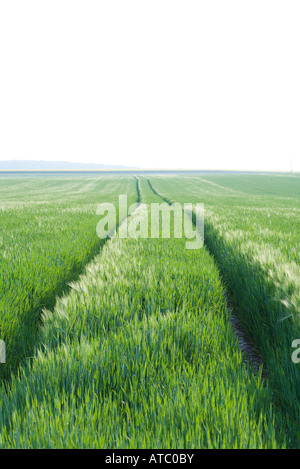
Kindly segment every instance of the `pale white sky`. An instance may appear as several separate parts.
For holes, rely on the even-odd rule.
[[[0,160],[15,159],[61,160],[165,168],[289,170],[292,157],[295,171],[300,169],[300,0],[105,0],[0,0]]]

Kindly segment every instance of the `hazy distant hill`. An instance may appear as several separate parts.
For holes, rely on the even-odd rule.
[[[0,161],[0,170],[76,170],[111,169],[134,169],[130,167],[118,165],[93,164],[75,163],[64,161],[58,161],[54,162],[50,161],[41,161],[29,160],[25,161],[19,160],[13,160],[9,161]]]

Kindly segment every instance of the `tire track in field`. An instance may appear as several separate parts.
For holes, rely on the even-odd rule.
[[[227,292],[226,291],[227,303],[227,308],[230,315],[230,321],[238,342],[238,344],[244,358],[245,363],[250,366],[253,370],[255,375],[258,375],[261,371],[263,379],[267,379],[267,373],[265,369],[261,358],[254,346],[250,340],[238,317],[234,312]],[[169,199],[158,192],[153,186],[151,181],[147,178],[148,185],[154,194],[170,205],[171,205],[175,202]],[[213,255],[210,251],[206,245],[206,247],[216,263]],[[222,277],[220,273],[221,279]]]
[[[80,263],[80,267],[75,271],[75,264],[74,267],[74,273],[73,271],[67,275],[66,274],[62,280],[58,282],[55,288],[49,295],[49,297],[43,297],[39,298],[39,304],[35,307],[36,319],[34,331],[30,331],[31,335],[33,338],[32,342],[26,351],[19,355],[13,366],[11,366],[7,361],[4,366],[0,371],[0,382],[8,384],[11,379],[12,375],[16,375],[26,360],[32,361],[34,354],[34,352],[40,343],[40,332],[43,320],[43,314],[45,310],[45,304],[47,303],[46,309],[51,312],[53,312],[58,299],[64,297],[71,290],[73,283],[76,283],[85,272],[87,268],[99,254],[102,250],[109,238],[99,239],[98,240],[97,244],[93,245],[85,259]],[[137,184],[136,188],[137,192],[136,198],[139,205],[140,202],[140,187],[138,177],[137,180]],[[16,331],[16,335],[24,335],[25,325],[23,323]],[[123,222],[128,218],[116,221],[115,231],[118,231]],[[12,342],[13,346],[16,342]]]
[[[141,202],[141,193],[140,180],[139,178],[135,176],[136,182],[137,198],[137,203],[140,204]]]

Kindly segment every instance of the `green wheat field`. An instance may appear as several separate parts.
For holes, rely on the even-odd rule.
[[[6,344],[6,363],[0,363],[0,448],[300,448],[300,365],[292,361],[292,342],[300,338],[300,174],[180,173],[90,172],[86,173],[1,173],[0,179],[0,338]],[[118,205],[119,195],[127,195],[129,203],[143,203],[144,216],[150,203],[203,203],[205,207],[205,240],[202,249],[189,250],[185,248],[186,239],[172,236],[168,239],[114,237],[107,240],[99,239],[95,230],[100,217],[96,214],[98,204],[109,202]],[[247,339],[259,358],[259,372],[240,347],[237,333],[230,319],[234,313]],[[123,220],[117,219],[117,226],[121,232]]]

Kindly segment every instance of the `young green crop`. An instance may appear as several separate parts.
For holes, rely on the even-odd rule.
[[[275,429],[275,418],[270,399],[270,390],[242,364],[242,357],[230,325],[225,294],[216,266],[206,249],[185,250],[185,239],[124,239],[116,238],[108,242],[67,296],[59,299],[53,312],[45,312],[41,334],[42,347],[38,348],[32,361],[22,368],[20,379],[13,377],[8,390],[0,389],[0,447],[36,448],[272,448],[285,446],[283,433]],[[141,202],[153,201],[152,196],[147,199],[147,181],[140,180]],[[141,206],[133,216],[147,216],[147,209]]]
[[[54,306],[56,296],[62,294],[67,288],[67,283],[77,278],[85,265],[98,251],[103,242],[96,236],[96,226],[98,219],[96,208],[99,203],[109,201],[118,203],[118,194],[127,194],[131,203],[136,201],[136,191],[134,179],[125,177],[73,176],[57,176],[8,176],[0,178],[0,209],[1,213],[0,228],[0,339],[6,341],[7,363],[0,366],[0,380],[10,376],[11,372],[16,372],[20,363],[27,357],[32,355],[37,338],[38,327],[42,310]]]
[[[296,247],[299,206],[297,180],[283,184],[280,197],[280,176],[270,182],[269,176],[235,176],[141,177],[102,177],[98,176],[7,178],[0,188],[3,218],[1,270],[2,304],[1,319],[16,368],[22,363],[19,378],[13,375],[8,383],[0,388],[0,447],[45,448],[101,447],[106,448],[267,448],[299,446],[298,395],[295,386],[299,381],[298,367],[289,361],[289,340],[297,332],[297,272],[300,257]],[[245,365],[230,324],[225,291],[216,265],[206,249],[185,250],[185,239],[111,239],[64,296],[56,298],[56,307],[52,309],[56,295],[62,293],[68,281],[75,279],[84,265],[104,243],[96,237],[96,206],[102,202],[118,202],[118,194],[129,194],[129,202],[204,202],[208,209],[205,227],[206,243],[218,263],[235,308],[268,368],[268,381],[264,383]],[[133,217],[146,216],[145,207],[140,207]],[[295,273],[285,282],[286,266]],[[288,311],[290,319],[278,322]],[[43,288],[50,289],[44,301]],[[41,310],[46,307],[45,311],[40,323]],[[19,308],[14,316],[14,304]]]
[[[300,212],[300,177],[288,175],[204,175],[206,176],[170,177],[151,177],[154,189],[169,199],[184,202],[204,202],[206,207],[205,242],[216,260],[228,289],[233,306],[248,334],[263,359],[273,393],[273,401],[281,410],[284,416],[289,446],[300,446],[300,367],[292,362],[292,342],[300,337],[300,261],[299,252]]]

